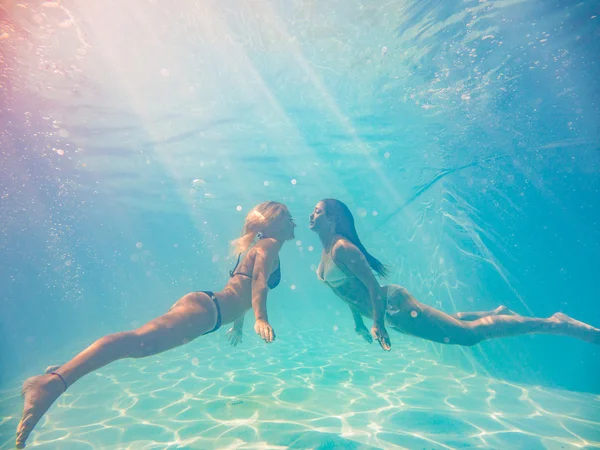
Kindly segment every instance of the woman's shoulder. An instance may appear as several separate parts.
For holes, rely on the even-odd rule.
[[[334,256],[337,253],[342,253],[344,252],[358,250],[355,244],[354,244],[348,239],[342,236],[340,236],[332,246],[331,252]]]
[[[274,238],[264,237],[257,241],[250,251],[254,251],[255,252],[259,249],[263,251],[277,251],[279,246],[279,242]]]
[[[331,252],[331,256],[335,263],[341,262],[348,257],[350,257],[355,253],[361,251],[351,241],[344,237],[339,237],[332,247]]]

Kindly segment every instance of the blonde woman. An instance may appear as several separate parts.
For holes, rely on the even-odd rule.
[[[294,238],[295,224],[286,206],[276,202],[264,202],[254,207],[246,217],[241,237],[231,243],[233,248],[238,255],[237,265],[230,273],[230,280],[221,292],[204,291],[188,293],[178,300],[167,313],[134,330],[112,334],[99,339],[64,365],[51,368],[46,374],[32,377],[24,382],[22,392],[24,403],[22,418],[17,428],[16,447],[23,448],[30,433],[55,400],[70,386],[84,376],[114,361],[125,358],[140,358],[157,354],[187,343],[198,337],[215,331],[223,325],[233,322],[233,326],[227,333],[232,344],[236,345],[241,339],[244,313],[253,308],[256,321],[254,327],[257,334],[269,344],[275,339],[275,334],[269,322],[266,308],[267,292],[278,285],[280,280],[279,252],[284,242]]]

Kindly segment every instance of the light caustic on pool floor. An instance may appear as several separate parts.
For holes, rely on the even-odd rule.
[[[276,345],[249,342],[231,349],[221,336],[143,360],[126,360],[115,363],[81,380],[59,399],[30,436],[28,448],[45,449],[123,449],[298,448],[347,449],[388,448],[429,449],[468,448],[555,449],[600,448],[600,398],[594,395],[518,385],[468,373],[442,363],[432,354],[408,341],[396,340],[392,353],[376,353],[372,347],[358,345],[351,334],[339,333],[326,337],[318,333],[284,338]],[[17,388],[1,393],[1,434],[0,449],[11,448],[21,406]]]

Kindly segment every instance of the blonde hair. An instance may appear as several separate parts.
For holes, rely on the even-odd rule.
[[[241,237],[232,241],[231,244],[232,253],[237,254],[246,252],[250,248],[261,231],[274,219],[287,210],[287,207],[282,203],[271,201],[267,201],[257,205],[246,215],[244,226],[241,233]]]

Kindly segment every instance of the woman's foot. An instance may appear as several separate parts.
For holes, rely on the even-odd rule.
[[[22,417],[17,429],[16,444],[16,448],[24,448],[27,439],[29,435],[38,422],[54,402],[64,391],[64,384],[57,376],[47,374],[29,378],[24,383],[22,389],[22,395],[24,402]]]
[[[594,344],[600,345],[600,329],[594,327],[585,323],[572,318],[563,313],[558,312],[551,316],[549,320],[551,320],[559,324],[564,325],[569,335]]]
[[[502,305],[493,310],[493,315],[510,315],[512,316],[517,315],[517,314],[506,307],[507,306]]]

